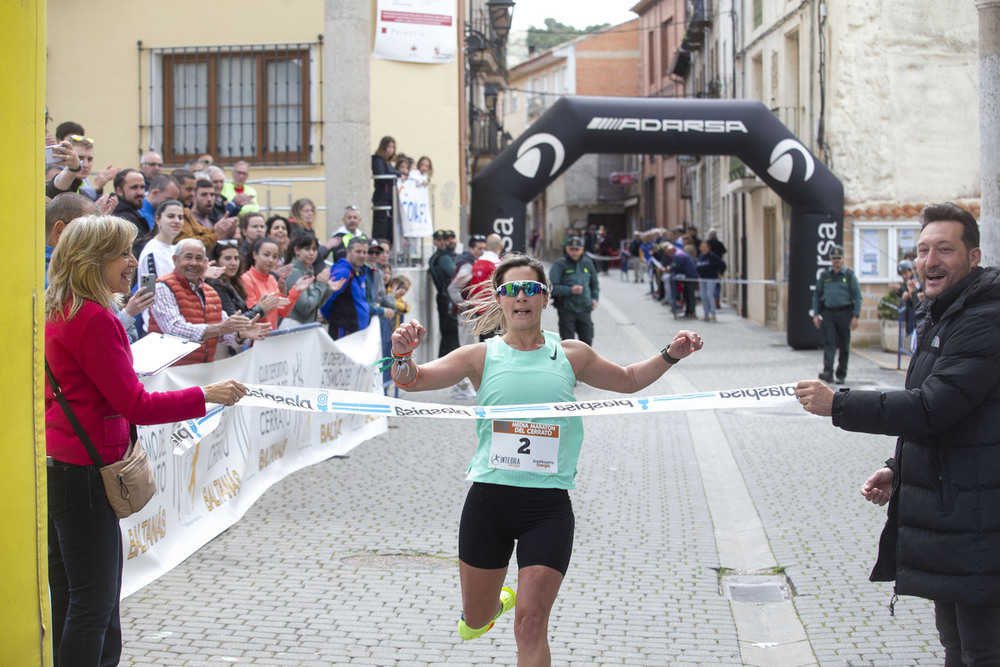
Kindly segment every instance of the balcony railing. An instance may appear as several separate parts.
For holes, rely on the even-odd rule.
[[[506,147],[510,140],[510,135],[504,131],[495,115],[474,107],[471,111],[470,126],[470,152],[475,155],[484,156],[495,156]]]

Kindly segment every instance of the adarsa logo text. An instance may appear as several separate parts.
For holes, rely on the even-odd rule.
[[[774,397],[795,396],[795,389],[793,385],[780,385],[776,386],[744,389],[733,391],[725,391],[719,392],[719,399],[738,398],[753,398],[760,400],[764,398]]]
[[[618,131],[629,130],[645,132],[689,132],[722,133],[738,132],[749,134],[748,130],[742,121],[736,120],[673,119],[639,118],[592,117],[587,126],[587,130],[597,130]]]

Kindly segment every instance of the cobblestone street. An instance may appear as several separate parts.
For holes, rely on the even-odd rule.
[[[554,665],[822,665],[831,667],[941,664],[942,658],[929,602],[903,597],[889,616],[890,585],[867,582],[885,512],[863,500],[857,489],[892,452],[893,438],[845,433],[791,405],[788,409],[653,414],[642,418],[589,417],[573,502],[578,521],[573,559],[549,623]],[[172,572],[123,601],[124,665],[513,665],[517,661],[511,614],[478,641],[462,642],[454,631],[461,609],[456,557],[459,515],[466,490],[465,470],[475,446],[470,422],[409,418],[393,420],[387,433],[340,457],[298,472],[271,489],[243,519]],[[685,324],[703,335],[706,348],[676,366],[643,395],[751,387],[815,378],[821,367],[821,351],[793,351],[783,335],[744,320],[723,307],[717,321]],[[595,313],[595,349],[618,363],[630,363],[658,351],[681,325],[637,285],[612,274],[602,278],[601,305]],[[721,591],[720,576],[742,570],[743,557],[787,578],[791,601],[772,603],[733,602]],[[862,352],[852,354],[848,385],[862,389],[902,387],[903,374]],[[412,400],[451,402],[449,391],[405,395]],[[576,393],[580,400],[606,395],[581,384]],[[547,310],[544,328],[555,330],[555,313]],[[516,585],[515,562],[507,582]]]

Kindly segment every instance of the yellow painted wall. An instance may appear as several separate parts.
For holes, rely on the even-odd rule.
[[[382,136],[391,136],[397,141],[397,151],[417,159],[424,154],[432,158],[434,169],[431,193],[434,199],[435,228],[459,231],[460,209],[460,171],[463,167],[459,135],[459,117],[462,112],[459,105],[459,89],[462,81],[457,52],[452,62],[444,64],[415,64],[376,59],[371,59],[371,146],[374,153]],[[373,12],[372,23],[374,31],[375,17]]]
[[[148,51],[139,56],[138,40],[147,48],[316,42],[324,27],[323,0],[176,0],[166,3],[143,0],[86,0],[50,0],[48,16],[47,101],[56,124],[68,120],[78,121],[95,141],[95,170],[109,164],[137,168],[140,153],[140,121],[147,123],[148,90],[139,92],[140,66],[144,88],[148,83]],[[322,207],[325,197],[323,182],[270,188],[273,205],[287,207],[291,198],[309,197]],[[251,168],[251,180],[286,177],[323,177],[323,165],[307,166]],[[266,198],[266,189],[256,185],[262,204]],[[336,154],[327,147],[326,158]]]
[[[140,153],[140,121],[146,123],[147,92],[140,92],[139,78],[148,83],[148,53],[139,54],[137,40],[147,48],[315,42],[324,29],[324,0],[177,0],[166,4],[149,0],[52,0],[49,4],[46,98],[56,124],[66,120],[77,120],[95,140],[95,169],[109,164],[137,167]],[[372,151],[384,133],[396,137],[399,149],[409,154],[432,156],[435,170],[434,185],[436,225],[457,227],[459,206],[458,89],[461,79],[457,61],[441,65],[421,65],[371,59]],[[270,187],[273,206],[287,206],[291,198],[310,197],[321,207],[326,204],[323,182]],[[302,167],[251,167],[251,179],[325,176],[322,164]],[[324,146],[323,160],[337,159],[337,146]],[[358,206],[370,202],[371,191],[357,194]],[[330,231],[339,225],[339,214],[330,217]],[[256,186],[263,204],[266,189]],[[321,230],[325,219],[320,213],[318,223]],[[372,21],[376,2],[372,0]],[[368,171],[369,163],[358,167]],[[324,49],[337,47],[325,43]]]
[[[0,54],[0,96],[4,105],[0,120],[0,131],[6,139],[0,143],[0,175],[8,218],[20,222],[6,227],[9,242],[18,249],[1,268],[7,315],[0,326],[4,364],[0,365],[0,384],[6,388],[5,429],[2,452],[5,484],[0,485],[0,503],[4,517],[0,525],[0,601],[4,625],[0,638],[0,655],[5,665],[48,665],[51,659],[47,629],[49,616],[46,569],[45,477],[41,379],[44,247],[44,201],[42,185],[43,164],[45,0],[0,3],[0,25],[4,26]]]

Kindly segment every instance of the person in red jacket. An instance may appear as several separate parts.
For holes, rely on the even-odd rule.
[[[107,464],[120,461],[130,442],[130,425],[174,422],[204,416],[207,403],[232,405],[244,396],[247,388],[234,380],[168,392],[148,393],[136,377],[126,332],[110,308],[114,293],[128,294],[137,263],[130,250],[137,230],[130,222],[112,216],[92,215],[74,220],[63,233],[51,259],[46,301],[45,355],[52,374],[98,452]],[[119,521],[108,501],[99,471],[45,382],[45,427],[47,459],[49,576],[52,614],[52,645],[55,665],[117,665],[121,654],[120,587],[123,562]]]

